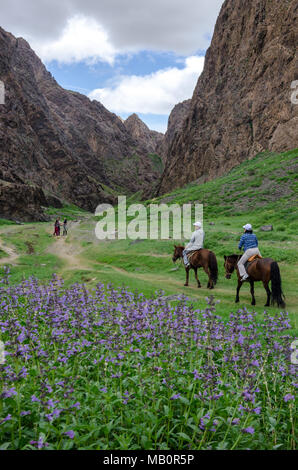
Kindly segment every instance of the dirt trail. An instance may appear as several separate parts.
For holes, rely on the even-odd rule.
[[[8,256],[6,256],[2,258],[0,258],[0,263],[1,265],[10,264],[15,265],[15,262],[19,256],[18,254],[13,248],[9,247],[0,239],[0,249],[4,251]]]
[[[79,256],[83,248],[74,244],[72,239],[71,243],[67,243],[68,237],[61,236],[57,238],[55,236],[53,242],[47,250],[47,252],[52,254],[58,257],[63,260],[66,264],[66,269],[72,269],[89,270],[91,269]],[[69,230],[71,230],[72,237],[75,234],[81,222],[81,220],[69,223]]]

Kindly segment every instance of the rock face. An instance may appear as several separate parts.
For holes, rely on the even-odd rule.
[[[236,165],[262,151],[268,150],[281,152],[298,147],[298,105],[291,104],[291,83],[298,79],[297,46],[297,15],[298,5],[295,0],[280,1],[276,0],[225,0],[217,21],[211,45],[206,54],[204,70],[199,79],[192,98],[188,112],[181,129],[170,143],[166,152],[166,166],[159,189],[160,194],[194,180],[202,181],[213,178],[226,172]]]
[[[123,122],[98,102],[89,100],[86,96],[71,91],[67,91],[58,85],[25,40],[16,38],[0,28],[0,79],[5,85],[5,105],[0,105],[0,180],[14,184],[42,188],[45,199],[55,196],[62,200],[72,202],[83,208],[93,211],[100,202],[114,202],[116,194],[127,194],[142,190],[147,195],[153,190],[160,175],[160,169],[156,166],[145,145],[130,134]],[[26,204],[34,192],[24,189],[27,195]],[[8,186],[2,185],[2,195]],[[0,210],[4,216],[4,209],[0,206]],[[33,219],[37,211],[32,211]],[[38,198],[32,202],[33,207]],[[10,217],[10,211],[5,216]]]
[[[188,113],[190,107],[191,99],[182,102],[176,105],[171,112],[168,120],[168,124],[167,131],[157,148],[157,154],[161,156],[165,165],[168,151],[170,147],[176,136],[182,128],[185,119]]]
[[[124,124],[131,136],[141,144],[147,153],[151,153],[153,154],[157,152],[157,148],[161,143],[164,137],[163,134],[156,131],[150,130],[144,122],[139,118],[137,114],[134,113],[125,120]]]
[[[43,191],[40,187],[32,187],[28,185],[11,183],[2,181],[0,181],[0,218],[8,218],[12,220],[20,220],[28,222],[32,220],[37,221],[46,221],[50,219],[44,214],[42,207],[49,205]]]

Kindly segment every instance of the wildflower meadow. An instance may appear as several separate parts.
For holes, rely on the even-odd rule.
[[[297,385],[297,365],[291,363],[291,343],[294,339],[289,334],[290,325],[286,312],[271,313],[265,311],[262,319],[246,309],[234,311],[226,321],[221,318],[220,307],[212,298],[206,299],[205,310],[196,310],[183,296],[175,303],[169,304],[159,291],[149,299],[140,293],[98,284],[96,288],[88,290],[84,285],[76,284],[66,288],[56,275],[46,286],[33,277],[11,286],[7,269],[0,288],[1,304],[0,329],[5,359],[0,366],[0,449],[92,449],[96,450],[113,449],[183,449],[187,450],[210,449],[295,449],[295,417],[294,398]]]

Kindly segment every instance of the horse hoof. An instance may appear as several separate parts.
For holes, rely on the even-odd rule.
[[[251,305],[253,305],[253,306],[257,304],[254,302],[252,302]]]
[[[184,286],[188,286],[188,284],[184,284]]]
[[[201,288],[201,285],[196,286],[199,288]]]
[[[238,301],[236,298],[235,303],[239,303],[239,299]]]
[[[266,303],[264,306],[267,307],[271,306],[270,305]]]

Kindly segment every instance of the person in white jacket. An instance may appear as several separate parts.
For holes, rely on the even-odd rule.
[[[195,230],[193,233],[189,243],[188,243],[183,252],[183,257],[184,263],[186,267],[190,265],[187,255],[190,252],[198,250],[202,248],[203,248],[204,239],[205,235],[204,231],[202,230],[202,226],[201,222],[198,221],[193,224],[195,226]]]

